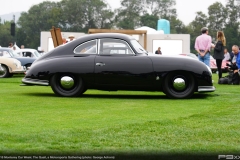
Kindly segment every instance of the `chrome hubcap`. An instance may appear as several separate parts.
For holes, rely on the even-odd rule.
[[[61,78],[61,86],[66,89],[69,89],[73,87],[74,86],[74,82],[73,78],[68,76],[65,76]]]
[[[4,76],[6,73],[6,68],[2,66],[1,65],[0,72],[0,77]]]
[[[186,87],[185,80],[181,78],[176,78],[173,83],[173,85],[174,89],[178,90],[181,91],[179,90],[184,90]]]

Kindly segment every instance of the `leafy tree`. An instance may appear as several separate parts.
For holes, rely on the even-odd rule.
[[[143,26],[147,26],[152,28],[157,29],[157,22],[159,18],[157,17],[159,16],[154,15],[150,15],[148,13],[144,14],[144,15],[140,17],[140,20],[141,24],[139,25]]]
[[[109,9],[109,7],[104,1],[100,0],[66,0],[60,2],[60,7],[61,5],[63,15],[63,19],[60,23],[64,31],[85,32],[87,32],[89,28],[111,28],[113,23],[113,17],[114,13]]]
[[[208,7],[208,12],[209,16],[208,19],[209,25],[208,23],[209,31],[209,35],[213,37],[214,38],[216,38],[216,35],[217,31],[222,31],[225,25],[227,16],[226,9],[220,2],[217,2]]]
[[[141,18],[140,17],[142,13],[143,9],[143,4],[142,6],[141,0],[121,0],[121,7],[118,9],[116,11],[117,14],[115,18],[116,26],[121,29],[133,29],[136,27],[140,26],[140,22]]]
[[[28,47],[32,48],[36,48],[39,46],[40,42],[40,32],[43,31],[48,31],[54,26],[58,27],[61,17],[59,9],[57,3],[53,2],[45,1],[44,2],[37,5],[32,6],[29,10],[28,12],[22,12],[18,22],[19,31],[18,29],[17,34],[17,38],[19,43],[23,44]]]
[[[11,22],[7,21],[5,21],[2,23],[0,18],[0,46],[5,47],[7,47],[9,44],[9,42],[15,42],[14,36],[13,38],[10,34],[10,28]]]
[[[171,16],[169,20],[170,24],[170,28],[171,34],[182,34],[187,33],[186,27],[182,21],[178,19],[176,18],[178,17],[172,16]]]
[[[167,19],[173,16],[175,17],[177,16],[176,13],[176,9],[174,7],[176,4],[176,0],[145,0],[145,5],[147,9],[147,11],[151,14],[155,15],[162,19]]]
[[[240,14],[239,10],[240,6],[239,4],[236,4],[234,0],[228,0],[227,4],[226,5],[226,10],[228,14],[228,18],[227,18],[224,31],[226,39],[227,45],[227,47],[230,51],[232,46],[233,45],[240,45],[239,43],[240,37],[240,24],[239,20],[240,18]]]
[[[61,28],[62,31],[83,32],[87,32],[89,28],[111,28],[113,21],[113,13],[105,3],[101,0],[65,0],[60,2],[52,2],[46,1],[37,5],[31,7],[28,12],[23,12],[20,17],[18,23],[19,29],[17,33],[18,37],[18,41],[19,41],[23,44],[28,47],[35,48],[40,45],[40,31],[49,31],[53,26]]]

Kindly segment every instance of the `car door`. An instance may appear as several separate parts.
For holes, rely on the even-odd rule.
[[[74,56],[72,60],[68,62],[71,63],[69,66],[74,66],[73,70],[78,73],[81,74],[86,82],[87,83],[91,85],[92,84],[94,85],[95,82],[94,77],[94,61],[97,54],[97,44],[98,40],[97,39],[93,39],[80,44],[74,49]]]
[[[95,59],[95,83],[98,85],[105,85],[118,87],[131,86],[139,87],[146,86],[144,87],[151,86],[154,79],[153,72],[153,67],[151,59],[144,55],[138,56],[140,55],[135,54],[127,42],[123,40],[106,38],[107,39],[99,39],[99,53]],[[123,52],[122,48],[126,48]]]

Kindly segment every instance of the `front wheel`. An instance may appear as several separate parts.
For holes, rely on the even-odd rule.
[[[192,75],[188,73],[169,73],[166,77],[163,83],[163,89],[166,95],[170,98],[190,98],[194,93],[195,85],[195,81]]]
[[[83,93],[84,89],[84,85],[82,80],[83,79],[79,77],[71,74],[56,74],[51,78],[50,83],[51,87],[55,94],[59,96],[68,97],[74,97],[79,96]]]
[[[2,70],[0,70],[0,78],[5,78],[10,77],[11,73],[10,75],[9,68],[5,65],[1,65]]]

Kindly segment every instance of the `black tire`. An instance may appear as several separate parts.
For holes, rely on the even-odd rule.
[[[174,73],[169,73],[164,80],[163,85],[163,90],[166,95],[170,98],[178,98],[176,99],[185,98],[189,98],[194,94],[195,86],[195,80],[191,74],[187,73],[180,73],[172,72]]]
[[[2,64],[1,66],[3,70],[0,70],[0,78],[5,78],[10,77],[11,73],[10,75],[9,68],[7,66]]]
[[[50,83],[51,87],[55,94],[59,96],[68,97],[75,97],[79,96],[83,93],[84,89],[84,85],[82,80],[83,79],[79,77],[71,74],[56,74],[51,78]],[[67,76],[69,80],[70,78],[72,81],[65,81],[62,79],[66,78]],[[72,83],[73,82],[73,85]]]

